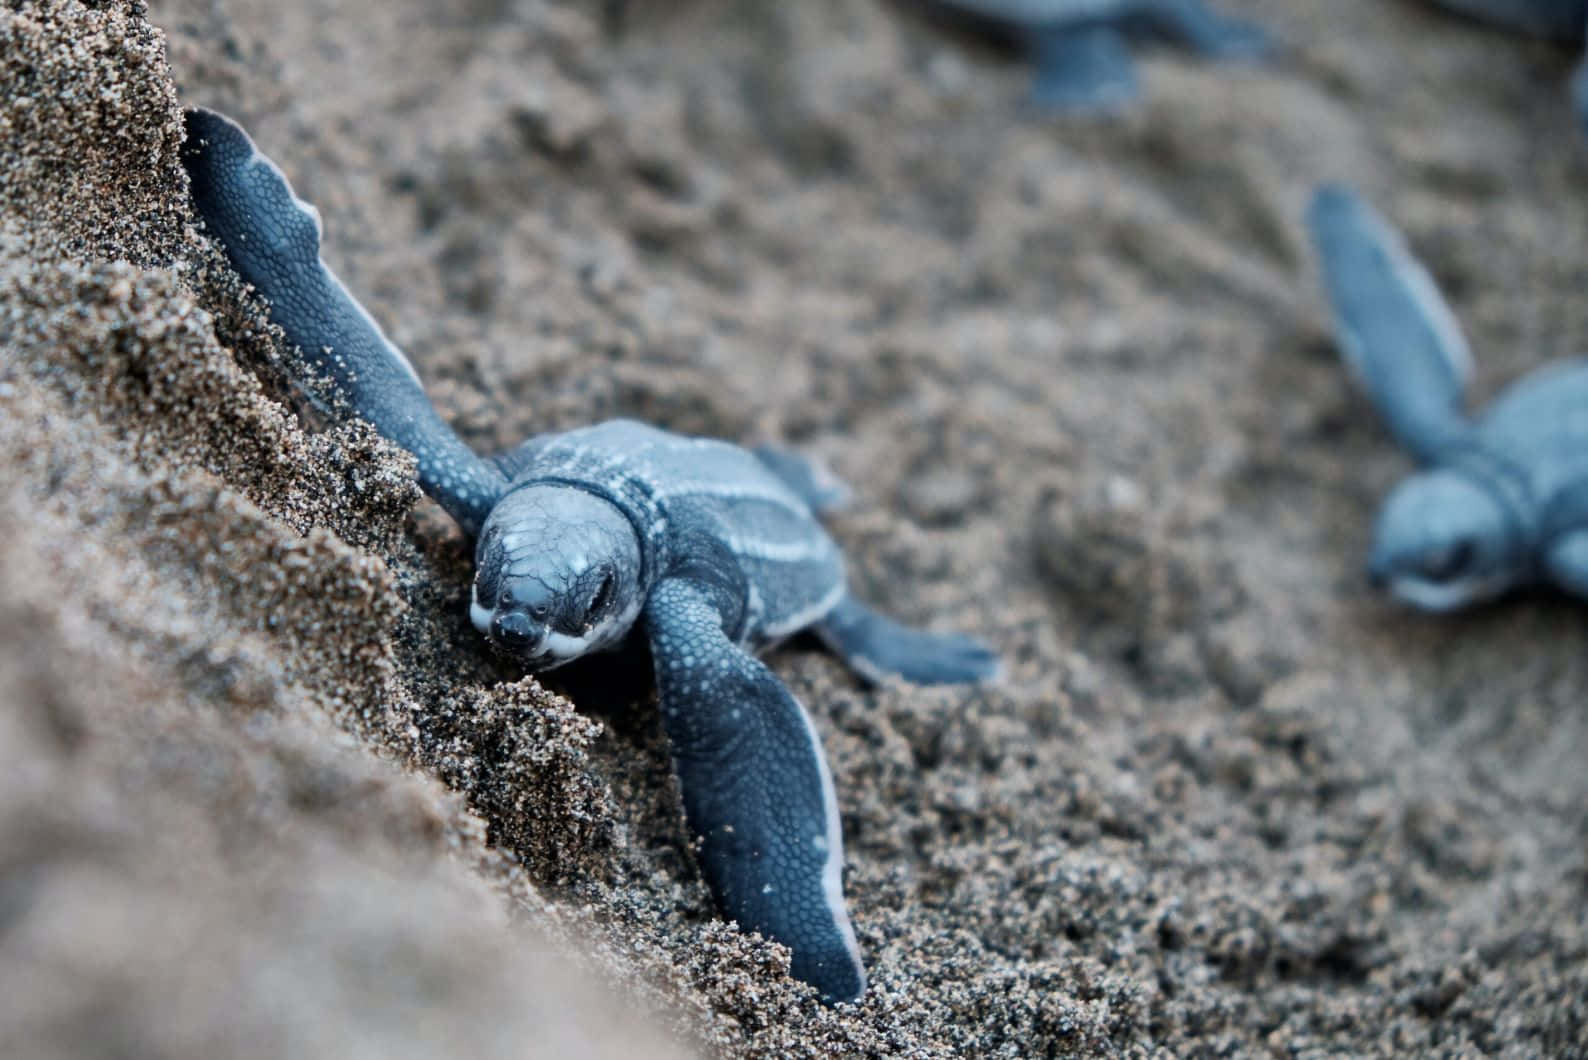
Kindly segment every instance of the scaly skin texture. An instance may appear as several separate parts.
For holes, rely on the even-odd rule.
[[[831,1002],[856,1000],[865,989],[865,973],[841,892],[842,838],[834,790],[819,740],[803,708],[750,650],[803,628],[814,626],[836,651],[872,680],[891,674],[937,683],[985,680],[997,671],[996,657],[968,638],[910,631],[872,612],[846,593],[841,555],[812,510],[837,498],[816,468],[782,451],[761,454],[621,420],[531,440],[491,462],[474,455],[436,414],[409,362],[319,259],[319,219],[235,123],[211,111],[189,111],[185,156],[196,212],[240,274],[268,300],[272,319],[339,400],[419,458],[421,485],[478,541],[471,619],[496,649],[533,671],[620,643],[638,624],[650,641],[662,711],[690,830],[699,841],[703,874],[725,915],[792,948],[793,972]]]
[[[720,601],[712,601],[709,589],[685,577],[665,579],[650,596],[646,616],[664,722],[688,817],[699,839],[703,872],[725,915],[772,935],[791,946],[793,975],[818,986],[828,998],[857,999],[865,989],[865,977],[854,932],[842,910],[842,837],[831,777],[805,711],[764,664],[736,648],[724,633]]]
[[[202,143],[204,171],[218,179],[192,179],[193,206],[242,278],[271,299],[271,318],[317,373],[327,376],[338,394],[386,436],[417,456],[421,486],[470,534],[476,534],[506,481],[501,474],[467,448],[436,414],[409,362],[319,258],[320,221],[316,210],[295,197],[277,166],[259,152],[241,128],[222,116],[202,109],[188,111],[187,161]]]
[[[1431,611],[1451,611],[1542,579],[1572,594],[1588,597],[1588,358],[1543,367],[1513,384],[1474,422],[1462,410],[1462,390],[1471,371],[1465,341],[1427,272],[1412,256],[1400,235],[1350,189],[1327,185],[1316,192],[1307,218],[1334,313],[1342,354],[1400,442],[1425,467],[1393,490],[1377,520],[1369,573],[1406,603]]]

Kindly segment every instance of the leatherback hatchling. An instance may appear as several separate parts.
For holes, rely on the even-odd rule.
[[[1472,367],[1462,332],[1426,270],[1414,259],[1400,235],[1352,190],[1330,184],[1316,190],[1307,217],[1332,306],[1339,346],[1354,375],[1380,410],[1397,440],[1425,467],[1394,489],[1379,514],[1369,566],[1371,576],[1404,602],[1431,611],[1449,611],[1541,579],[1577,596],[1588,596],[1588,357],[1541,367],[1510,386],[1475,420],[1464,415],[1461,398]]]
[[[1472,17],[1528,34],[1581,45],[1588,34],[1588,0],[1435,0],[1443,6]],[[1570,83],[1569,90],[1579,123],[1588,132],[1588,55],[1580,61]]]
[[[1127,38],[1160,38],[1174,41],[1214,58],[1245,59],[1261,56],[1271,48],[1267,34],[1252,23],[1219,15],[1199,0],[931,0],[931,6],[953,21],[995,37],[1009,38],[1030,56],[1038,69],[1030,98],[1037,107],[1059,109],[1113,109],[1135,98],[1139,90]]]
[[[184,157],[197,213],[239,274],[268,301],[270,318],[356,413],[418,458],[420,485],[478,542],[470,619],[496,649],[537,672],[619,644],[633,628],[642,629],[652,656],[662,715],[689,827],[698,838],[703,876],[724,914],[791,947],[793,973],[833,1002],[857,999],[866,980],[841,890],[842,840],[833,786],[820,744],[803,707],[752,651],[808,628],[868,680],[894,674],[922,684],[989,680],[999,668],[994,654],[967,637],[913,631],[869,610],[847,591],[840,552],[814,515],[837,497],[817,468],[785,449],[750,450],[621,420],[537,438],[492,459],[479,458],[439,419],[409,362],[319,258],[320,220],[236,123],[209,110],[189,110]]]

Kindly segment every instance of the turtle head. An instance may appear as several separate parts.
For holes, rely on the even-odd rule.
[[[629,519],[612,503],[590,492],[570,486],[536,484],[509,491],[495,506],[483,526],[476,549],[476,571],[470,613],[472,623],[498,651],[532,670],[546,670],[585,654],[615,645],[630,630],[643,602],[640,543]]]
[[[1524,580],[1527,567],[1527,545],[1500,500],[1478,482],[1453,470],[1437,469],[1410,476],[1390,494],[1377,520],[1368,572],[1375,583],[1385,585],[1398,600],[1427,611],[1444,612],[1499,595]]]

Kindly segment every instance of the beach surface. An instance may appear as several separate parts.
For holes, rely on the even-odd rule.
[[[1301,216],[1316,181],[1352,182],[1406,232],[1472,339],[1478,402],[1538,364],[1588,352],[1588,153],[1564,93],[1573,52],[1391,0],[1220,0],[1271,28],[1282,48],[1266,65],[1214,65],[1168,50],[1142,55],[1143,100],[1112,120],[1029,115],[1021,64],[885,2],[165,1],[7,3],[0,14],[0,1056],[25,1057],[1384,1055],[1588,1056],[1588,610],[1542,593],[1439,619],[1406,612],[1369,587],[1362,567],[1377,503],[1409,468],[1336,356]],[[236,117],[323,215],[326,259],[408,354],[443,414],[480,451],[615,416],[742,442],[783,441],[821,458],[854,488],[855,502],[831,521],[859,595],[902,621],[982,637],[1007,660],[1000,682],[977,689],[870,688],[799,637],[766,657],[809,710],[833,768],[846,842],[845,888],[871,984],[861,1004],[827,1009],[787,973],[788,951],[719,919],[693,859],[642,650],[531,678],[495,659],[467,621],[470,544],[414,483],[413,462],[366,427],[316,414],[289,385],[291,355],[191,214],[179,155],[182,105],[207,105]]]

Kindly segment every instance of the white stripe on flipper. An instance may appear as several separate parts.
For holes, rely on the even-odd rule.
[[[261,152],[248,134],[233,122],[233,126],[242,134],[252,153],[244,166],[266,166],[287,191],[297,209],[311,218],[315,226],[317,263],[330,287],[340,292],[362,317],[370,329],[381,341],[389,357],[419,386],[423,385],[411,363],[396,345],[392,342],[358,299],[354,298],[341,281],[318,254],[324,231],[322,218],[317,208],[297,196],[284,172],[273,160]]]
[[[321,260],[320,266],[327,280],[346,297],[381,341],[388,356],[407,373],[416,385],[422,388],[423,384],[415,369],[404,353],[391,341],[365,307],[349,293],[338,277]]]
[[[824,815],[824,833],[807,838],[817,850],[825,849],[821,883],[827,910],[840,934],[858,976],[861,995],[866,987],[867,979],[856,936],[845,906],[842,887],[843,853],[841,823],[837,805],[835,787],[818,735],[808,713],[798,698],[789,693],[807,735],[809,749],[819,773]]]
[[[1350,200],[1355,214],[1363,224],[1363,237],[1377,245],[1390,261],[1393,271],[1433,332],[1441,355],[1454,375],[1458,390],[1466,387],[1473,375],[1473,361],[1470,349],[1458,322],[1428,271],[1413,255],[1403,235],[1361,197],[1352,192]],[[1359,377],[1366,378],[1364,356],[1368,352],[1357,338],[1352,341],[1348,356]],[[1378,351],[1381,355],[1395,351]]]
[[[1460,325],[1427,269],[1411,255],[1403,240],[1399,240],[1400,256],[1397,260],[1398,269],[1409,291],[1422,310],[1423,316],[1434,332],[1439,349],[1454,374],[1458,390],[1465,390],[1474,372],[1471,351]]]
[[[853,671],[871,684],[880,686],[886,684],[889,678],[901,676],[895,672],[885,669],[866,657],[855,653],[825,627],[818,625],[815,629],[816,636],[833,654],[839,658]]]

